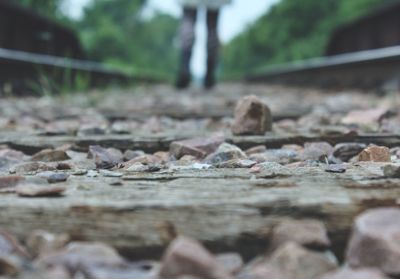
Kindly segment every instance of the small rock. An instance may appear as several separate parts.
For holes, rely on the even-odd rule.
[[[115,172],[107,170],[100,170],[99,172],[105,177],[122,177],[123,173]]]
[[[21,184],[16,187],[16,192],[19,196],[24,197],[58,197],[62,195],[65,191],[66,189],[65,187],[57,186],[52,186],[48,185],[48,186],[44,185],[32,184],[25,183],[27,184]]]
[[[92,279],[157,279],[157,265],[151,266],[149,264],[142,266],[135,264],[130,265],[117,267],[90,266],[86,266],[82,269],[82,273],[86,276],[83,278]]]
[[[379,270],[378,269],[366,268],[353,270],[348,268],[344,268],[337,271],[331,272],[320,278],[323,279],[389,279],[386,275]]]
[[[159,273],[160,279],[176,279],[182,276],[191,276],[210,279],[230,279],[232,278],[222,265],[218,263],[215,257],[206,250],[201,244],[194,240],[184,237],[177,237],[170,245],[164,255],[163,258],[162,266]]]
[[[231,130],[234,135],[264,135],[268,131],[272,131],[272,117],[271,112],[267,105],[262,102],[258,97],[254,95],[250,95],[242,98],[238,103],[235,109],[234,116],[234,121]]]
[[[374,267],[384,271],[387,275],[400,276],[400,246],[398,245],[400,233],[400,209],[396,208],[380,208],[366,211],[358,217],[355,221],[351,238],[348,246],[346,258],[348,264],[353,268]]]
[[[48,171],[46,172],[42,172],[37,174],[37,176],[45,179],[49,182],[47,183],[56,183],[63,182],[67,181],[67,180],[69,176],[68,174],[61,172],[54,172]]]
[[[56,251],[52,253],[48,253],[43,255],[36,261],[39,266],[47,267],[62,266],[68,269],[72,273],[74,273],[81,268],[93,266],[114,267],[124,266],[125,260],[121,257],[115,249],[105,244],[100,243],[78,242],[71,242],[61,250]]]
[[[73,171],[72,174],[72,175],[79,176],[86,175],[88,172],[88,170],[84,169],[77,169]]]
[[[310,143],[305,143],[303,152],[301,155],[301,159],[304,160],[315,160],[317,161],[324,157],[328,158],[332,154],[334,150],[332,146],[329,143],[325,142],[312,142]]]
[[[367,147],[365,144],[359,143],[341,143],[334,146],[333,156],[339,159],[344,162],[348,162],[349,160],[355,156],[356,156]]]
[[[400,166],[396,165],[389,164],[382,167],[383,173],[385,177],[394,178],[400,178]]]
[[[58,235],[50,233],[46,231],[40,230],[34,230],[28,237],[26,244],[32,254],[36,256],[40,254],[42,255],[56,251],[61,249],[68,243],[70,238],[67,234],[62,234]]]
[[[270,265],[280,271],[288,279],[317,279],[324,274],[337,268],[337,263],[326,255],[322,253],[310,251],[295,243],[289,242],[277,249],[271,256],[266,263],[267,266]]]
[[[14,159],[12,160],[20,161],[24,160],[26,156],[25,154],[19,151],[7,148],[3,149],[0,149],[0,157],[5,158]]]
[[[0,176],[0,189],[7,188],[15,187],[16,186],[20,183],[26,179],[22,176]]]
[[[55,171],[56,167],[52,165],[44,163],[45,162],[29,162],[25,163],[22,163],[15,166],[10,169],[10,173],[23,174],[28,174],[38,172],[51,171]]]
[[[280,164],[275,162],[262,162],[264,163],[257,164],[251,168],[250,172],[254,173],[258,173],[262,171],[269,171],[272,173],[281,173],[286,170],[286,168]]]
[[[123,184],[121,180],[117,179],[112,181],[108,184],[111,186],[123,186]]]
[[[58,150],[46,149],[39,152],[32,156],[31,160],[33,161],[50,162],[62,161],[69,160],[70,158],[65,151],[61,150]]]
[[[223,162],[235,159],[246,159],[247,157],[245,153],[238,147],[227,143],[222,143],[215,152],[209,155],[205,160],[206,163],[211,164],[219,164]]]
[[[101,127],[89,125],[85,125],[83,126],[82,126],[78,129],[77,134],[79,136],[86,136],[101,135],[105,135],[106,133],[106,129],[105,127]]]
[[[310,249],[322,251],[327,249],[330,245],[330,241],[328,237],[326,228],[322,222],[314,220],[284,220],[272,229],[271,242],[272,249],[276,249],[284,244],[289,242],[293,242],[303,246]]]
[[[391,160],[390,152],[389,148],[382,146],[369,146],[361,152],[358,156],[358,160],[361,161],[386,162],[390,162]]]
[[[334,173],[342,173],[346,172],[346,167],[345,169],[344,165],[340,164],[331,164],[329,165],[325,168],[326,173],[327,172]]]
[[[228,273],[233,275],[238,273],[242,268],[244,264],[242,257],[237,253],[226,253],[222,254],[216,255],[216,259],[217,261]]]
[[[112,148],[106,149],[99,146],[90,146],[89,149],[88,158],[93,158],[95,162],[97,168],[102,169],[109,169],[115,166],[123,161],[123,155],[119,150]]]
[[[257,164],[257,162],[251,160],[243,159],[231,159],[233,160],[226,161],[221,163],[216,166],[219,168],[250,168]]]
[[[383,119],[389,113],[388,109],[384,108],[375,108],[373,109],[361,110],[357,110],[351,111],[342,119],[342,123],[347,125],[352,124],[363,126],[377,125],[379,121]]]
[[[136,150],[134,151],[130,150],[126,150],[123,155],[123,156],[124,161],[129,161],[138,157],[141,156],[145,155],[145,152],[141,150]]]
[[[247,149],[245,152],[246,155],[249,156],[253,154],[262,153],[266,151],[267,150],[266,146],[262,145],[258,145],[260,146],[257,146]]]
[[[190,155],[200,159],[212,153],[224,142],[224,138],[215,136],[214,137],[202,138],[196,138],[187,140],[179,141],[172,142],[170,146],[170,154],[177,159],[181,159],[180,158],[186,155]]]
[[[146,165],[153,164],[161,164],[162,162],[161,158],[157,156],[149,154],[144,154],[146,155],[139,156],[131,160],[124,163],[123,162],[123,166],[125,169],[130,167],[130,166],[134,164],[139,163]]]
[[[253,160],[259,163],[266,162],[274,162],[284,164],[286,164],[294,162],[297,160],[298,154],[296,151],[288,149],[269,149],[262,153],[259,153],[250,155],[249,159]]]
[[[93,170],[89,170],[89,172],[88,170],[86,176],[91,178],[98,177],[99,173],[98,172]]]

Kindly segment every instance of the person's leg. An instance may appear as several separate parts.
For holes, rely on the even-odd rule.
[[[219,52],[219,47],[220,43],[219,40],[217,26],[218,28],[219,10],[207,10],[207,29],[208,33],[207,50],[207,70],[204,84],[207,89],[212,88],[215,84],[216,76],[215,78],[215,73],[218,62]]]
[[[181,53],[179,70],[178,77],[176,83],[177,88],[181,88],[182,89],[188,87],[191,79],[190,66],[190,62],[192,54],[192,51],[195,39],[195,26],[197,15],[197,10],[193,8],[184,7],[182,20],[180,29]]]

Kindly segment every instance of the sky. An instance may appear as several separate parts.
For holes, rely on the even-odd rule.
[[[279,2],[279,0],[233,0],[232,4],[228,5],[223,9],[219,25],[219,32],[222,43],[225,43],[241,32],[248,24],[250,24],[258,18],[275,3]],[[191,66],[193,73],[198,77],[204,75],[205,69],[206,49],[205,51],[206,40],[205,17],[205,12],[199,14],[198,21],[196,27],[196,41]],[[149,0],[147,9],[150,11],[159,10],[178,17],[181,15],[181,8],[177,0]],[[64,9],[66,13],[75,18],[79,18],[82,14],[82,8],[92,0],[69,0],[65,2]]]

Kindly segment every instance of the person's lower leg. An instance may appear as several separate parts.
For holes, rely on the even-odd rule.
[[[176,85],[179,88],[186,88],[190,83],[191,78],[190,67],[190,63],[195,37],[195,25],[197,14],[196,9],[188,8],[184,8],[182,22],[180,30],[181,49],[179,70]]]
[[[219,14],[219,11],[207,10],[207,29],[208,33],[207,50],[207,70],[205,79],[204,84],[206,88],[211,88],[215,85],[216,81],[216,68],[218,64],[219,52],[219,46],[220,44],[218,35],[217,30]]]

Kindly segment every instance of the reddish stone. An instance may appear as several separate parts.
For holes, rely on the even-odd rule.
[[[52,162],[69,160],[70,158],[66,153],[66,152],[62,150],[58,150],[46,149],[39,152],[32,156],[31,160],[33,161]]]
[[[305,143],[303,153],[302,151],[301,158],[303,160],[318,160],[322,158],[323,157],[328,157],[333,154],[334,149],[329,143],[325,142],[308,142],[310,143]]]
[[[391,160],[390,149],[386,147],[382,146],[369,146],[361,152],[358,156],[358,160],[361,161],[386,162],[390,162]]]
[[[271,247],[275,249],[288,242],[294,242],[298,244],[311,249],[322,250],[327,249],[330,245],[330,241],[328,237],[326,228],[322,222],[315,220],[285,220],[273,228],[272,233]]]
[[[43,185],[31,184],[25,183],[27,184],[21,184],[17,186],[16,187],[16,192],[19,196],[26,197],[56,197],[61,195],[65,192],[66,188],[65,187],[57,186]]]
[[[375,267],[380,269],[390,275],[400,275],[400,247],[399,243],[400,231],[400,209],[396,208],[381,208],[366,211],[356,219],[353,228],[353,232],[349,242],[346,259],[349,265],[354,268],[367,267]]]
[[[215,151],[224,141],[224,137],[213,136],[215,137],[201,138],[196,138],[187,140],[179,141],[172,142],[170,146],[170,154],[177,159],[179,159],[185,155],[189,155],[193,156],[197,158],[203,158],[209,154]]]
[[[194,240],[184,237],[179,237],[171,243],[163,257],[163,262],[159,274],[161,279],[175,279],[185,275],[197,277],[205,279],[230,279],[232,278],[224,268],[223,266],[219,264],[215,257],[206,250],[201,244]]]
[[[22,176],[0,176],[0,189],[3,188],[7,188],[14,187],[26,179]]]
[[[234,116],[234,121],[231,130],[234,135],[264,135],[268,131],[272,131],[272,117],[271,112],[267,105],[262,102],[258,97],[254,95],[250,95],[243,98],[239,101],[235,109]]]
[[[337,263],[322,253],[310,251],[295,243],[291,242],[292,243],[287,243],[282,246],[273,253],[266,263],[266,265],[277,269],[288,279],[317,279],[324,274],[337,268]]]
[[[216,259],[219,264],[224,267],[225,270],[230,274],[235,274],[239,272],[242,268],[244,263],[242,257],[237,253],[226,253],[222,254],[216,255]]]
[[[257,146],[250,148],[245,151],[246,155],[249,156],[253,154],[262,153],[266,151],[267,150],[266,146],[262,145],[258,145],[260,146]]]

